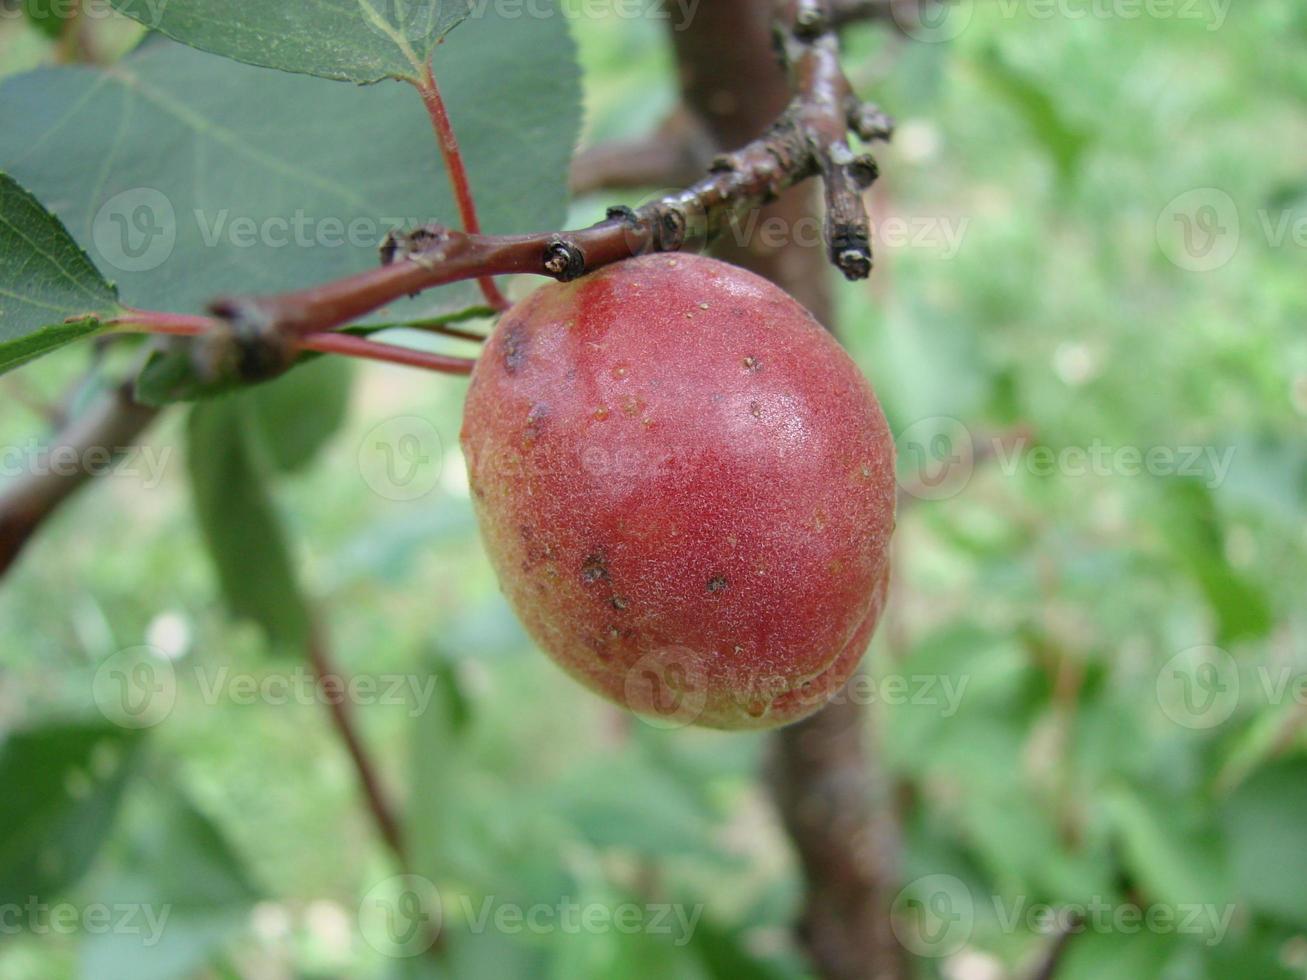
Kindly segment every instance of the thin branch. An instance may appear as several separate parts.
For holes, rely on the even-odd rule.
[[[401,347],[343,333],[324,332],[303,335],[294,340],[290,360],[299,350],[336,354],[420,368],[442,373],[464,376],[470,374],[476,360]],[[106,325],[120,329],[135,329],[153,333],[182,336],[220,338],[231,328],[227,322],[209,317],[132,309],[121,317],[108,321]],[[468,337],[479,337],[471,332],[459,332]]]
[[[156,416],[158,410],[136,403],[133,382],[127,381],[107,391],[88,409],[71,420],[55,435],[46,451],[49,460],[68,460],[71,464],[35,467],[6,487],[0,495],[0,576],[7,572],[37,528],[69,497],[95,475],[108,469],[107,462],[119,456],[134,444]],[[92,452],[96,457],[92,466]]]
[[[706,133],[687,110],[680,109],[667,117],[655,131],[639,139],[598,144],[579,151],[573,158],[570,173],[570,189],[574,195],[616,190],[658,189],[683,186],[695,182],[713,155]]]
[[[860,104],[839,67],[837,40],[823,4],[815,0],[794,0],[786,5],[779,31],[796,95],[764,135],[713,162],[710,174],[688,188],[631,210],[611,209],[607,220],[582,230],[495,237],[433,225],[390,238],[382,249],[384,266],[345,279],[278,295],[219,298],[210,310],[237,325],[244,335],[263,337],[274,348],[283,336],[317,333],[338,328],[400,298],[455,281],[507,274],[538,274],[566,281],[614,261],[649,252],[701,247],[740,214],[775,199],[782,191],[815,175],[824,178],[827,206],[825,230],[829,259],[851,280],[867,276],[871,268],[869,221],[860,195],[877,175],[876,163],[868,154],[854,155],[845,138],[850,128],[866,141],[889,138],[890,120],[876,108]]]
[[[369,811],[379,834],[401,865],[406,863],[407,853],[399,821],[382,785],[380,777],[359,735],[347,693],[348,686],[342,672],[334,665],[320,622],[312,625],[307,644],[307,655],[322,691],[334,726],[354,766]]]
[[[471,189],[470,182],[455,133],[429,61],[423,67],[423,74],[417,86],[432,122],[455,199],[464,231],[470,234],[479,234],[480,226]],[[493,309],[503,312],[510,305],[490,276],[478,277],[478,283],[487,302]]]

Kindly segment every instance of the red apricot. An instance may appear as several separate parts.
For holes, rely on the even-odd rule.
[[[573,677],[606,697],[656,721],[733,729],[774,727],[816,711],[852,674],[870,639],[884,603],[895,496],[893,442],[872,389],[843,349],[795,300],[764,279],[717,260],[689,255],[654,255],[611,265],[571,283],[545,285],[508,312],[497,327],[471,378],[462,433],[474,504],[489,555],[506,595],[534,640]]]

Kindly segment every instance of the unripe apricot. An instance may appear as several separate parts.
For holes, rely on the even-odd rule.
[[[568,673],[595,691],[656,721],[731,729],[775,727],[816,711],[850,676],[864,652],[884,605],[895,500],[894,444],[872,389],[843,349],[797,302],[768,281],[721,261],[690,255],[654,255],[611,265],[571,283],[546,285],[504,315],[472,375],[461,436],[480,528],[503,590],[533,639]]]

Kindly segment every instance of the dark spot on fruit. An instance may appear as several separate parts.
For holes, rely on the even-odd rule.
[[[596,552],[589,556],[582,562],[581,577],[584,584],[588,585],[609,579],[609,574],[604,553]]]
[[[534,403],[527,415],[527,422],[523,437],[528,446],[532,445],[542,434],[549,412],[547,405],[543,403]]]
[[[760,403],[756,401],[752,401],[749,405],[749,411],[750,415],[757,419],[761,419],[761,407]]]
[[[754,356],[745,356],[742,362],[744,368],[751,372],[755,372],[761,370],[761,364]]]
[[[628,603],[622,596],[614,594],[610,599],[610,603],[613,608],[618,611],[623,611],[628,607]]]
[[[529,343],[525,327],[519,323],[512,323],[507,327],[504,338],[503,355],[504,370],[510,375],[514,375],[525,365]]]
[[[727,579],[721,575],[716,575],[709,579],[707,583],[707,588],[710,593],[715,593],[723,591],[728,587]]]

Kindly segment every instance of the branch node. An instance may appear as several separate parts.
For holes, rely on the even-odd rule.
[[[877,106],[870,103],[862,103],[854,97],[849,100],[848,122],[851,129],[865,142],[888,141],[893,135],[895,127],[894,119]]]
[[[547,244],[544,266],[546,272],[562,282],[566,282],[576,279],[585,273],[586,267],[584,254],[574,243],[562,238],[555,238]]]
[[[622,205],[618,205],[609,207],[606,212],[606,220],[621,220],[631,225],[637,225],[639,221],[637,213],[629,207]]]
[[[244,381],[263,381],[281,374],[293,364],[297,352],[291,338],[253,298],[216,299],[210,306],[210,311],[220,318],[220,325],[198,336],[192,347],[193,362],[199,378],[211,383],[227,378],[234,378]]]
[[[850,178],[860,190],[865,190],[870,187],[879,176],[880,172],[878,162],[869,154],[861,154],[853,159],[846,168]]]
[[[444,226],[433,224],[418,227],[410,231],[394,230],[388,232],[379,249],[383,266],[392,264],[397,257],[412,258],[432,251],[449,238],[449,230]]]

